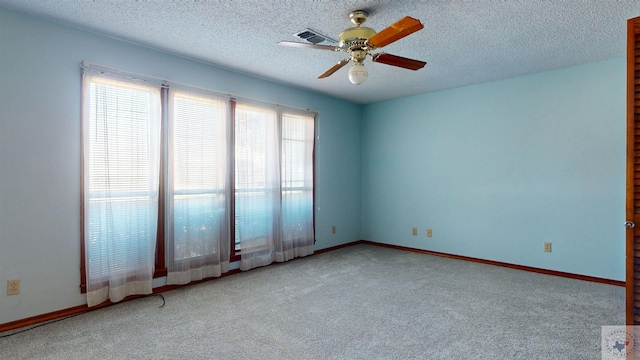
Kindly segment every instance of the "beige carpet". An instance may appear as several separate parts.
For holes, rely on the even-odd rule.
[[[601,326],[624,324],[624,288],[366,245],[357,245],[334,251],[267,267],[164,293],[166,306],[158,295],[119,304],[0,339],[0,359],[535,359],[600,359]]]

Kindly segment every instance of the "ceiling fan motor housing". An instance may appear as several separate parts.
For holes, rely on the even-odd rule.
[[[365,42],[377,32],[371,28],[356,26],[345,30],[339,36],[339,46],[346,49],[354,50],[357,48],[361,48],[365,46]]]
[[[339,36],[339,47],[349,51],[358,50],[362,50],[365,46],[366,41],[372,36],[376,34],[376,31],[371,28],[361,26],[366,20],[368,16],[367,12],[360,10],[356,10],[349,14],[350,20],[357,26],[344,30]]]

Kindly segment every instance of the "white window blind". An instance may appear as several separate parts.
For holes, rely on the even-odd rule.
[[[95,74],[84,73],[83,78],[83,117],[85,250],[87,294],[89,306],[98,304],[108,299],[118,301],[128,295],[150,293],[154,266],[154,253],[156,237],[157,217],[160,123],[161,115],[160,88],[139,82],[111,79]]]
[[[168,284],[183,284],[206,277],[219,276],[228,264],[229,250],[229,178],[228,147],[230,143],[228,128],[229,120],[227,99],[211,95],[184,91],[170,91],[169,114],[169,189],[167,245],[168,251]]]
[[[314,139],[314,116],[307,113],[296,113],[286,112],[281,115],[282,123],[282,150],[281,154],[282,170],[282,225],[283,253],[291,252],[290,258],[307,255],[309,250],[313,247],[314,234],[313,227],[313,161]]]
[[[313,157],[315,116],[305,112],[294,112],[266,106],[253,106],[238,102],[235,113],[235,216],[236,246],[240,248],[241,258],[240,268],[244,270],[312,254],[314,241],[313,220]]]
[[[235,130],[235,224],[236,249],[240,248],[242,255],[272,246],[274,235],[278,231],[280,190],[279,185],[279,170],[278,161],[279,153],[277,137],[277,114],[275,109],[240,103],[236,105],[234,122]]]
[[[162,271],[166,263],[167,284],[180,284],[220,275],[228,270],[232,245],[241,255],[240,269],[246,269],[313,253],[313,143],[315,117],[308,112],[289,110],[261,103],[231,100],[202,90],[132,79],[120,74],[83,67],[83,207],[84,275],[89,306],[97,305],[108,299],[115,302],[129,295],[150,293],[155,261]],[[233,228],[236,237],[229,236]]]

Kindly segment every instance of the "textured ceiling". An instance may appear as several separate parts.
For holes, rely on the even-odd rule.
[[[640,15],[640,0],[432,0],[428,1],[356,0],[335,1],[329,0],[173,0],[129,1],[125,0],[0,0],[0,7],[25,13],[213,64],[222,67],[363,104],[439,90],[457,87],[624,56],[626,52],[626,20]],[[316,77],[345,57],[345,53],[275,46],[279,40],[300,41],[292,35],[309,27],[335,39],[343,29],[353,26],[347,17],[350,11],[364,9],[370,14],[365,25],[379,31],[405,16],[410,16],[423,21],[424,29],[385,47],[384,52],[425,61],[427,65],[422,70],[414,71],[366,61],[370,78],[358,87],[347,80],[347,66],[328,78],[320,80]]]

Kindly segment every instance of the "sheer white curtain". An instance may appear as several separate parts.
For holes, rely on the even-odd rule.
[[[241,256],[240,269],[244,270],[267,265],[275,261],[276,241],[281,241],[280,220],[281,216],[280,203],[280,177],[279,156],[280,152],[279,123],[276,109],[248,103],[237,102],[235,106],[234,133],[235,155],[235,241],[239,243]]]
[[[313,177],[313,163],[315,116],[309,113],[286,111],[281,114],[281,136],[282,142],[281,149],[282,211],[282,241],[276,244],[276,261],[286,261],[294,258],[313,254],[314,250],[313,195],[314,182]]]
[[[160,89],[158,85],[97,74],[84,70],[83,75],[83,105],[82,110],[83,156],[83,233],[84,238],[87,294],[87,302],[90,307],[108,300],[116,302],[131,294],[151,294],[154,268],[157,221],[161,110]]]
[[[312,254],[314,241],[313,220],[313,178],[314,116],[307,113],[284,112],[274,107],[254,105],[238,102],[235,109],[235,222],[236,240],[239,244],[241,257],[240,269],[245,270]]]
[[[214,277],[228,271],[230,238],[229,225],[230,192],[229,161],[229,103],[227,99],[208,94],[182,90],[169,90],[169,155],[166,235],[167,241],[167,284],[183,284],[208,277]]]

